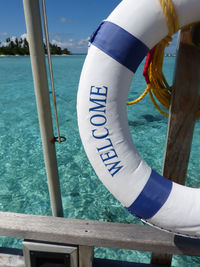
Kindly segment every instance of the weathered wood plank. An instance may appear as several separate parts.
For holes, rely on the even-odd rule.
[[[163,172],[164,176],[180,184],[185,184],[186,177],[192,141],[196,115],[199,101],[200,81],[200,70],[199,66],[200,62],[200,49],[198,36],[200,35],[199,24],[186,30],[181,30],[179,49],[177,57],[173,88],[171,106],[169,121],[166,149]],[[152,263],[160,264],[171,265],[172,256],[167,254],[161,254],[163,255],[152,253]]]
[[[0,251],[0,267],[26,267],[24,261],[24,257],[21,255],[23,255],[22,250],[10,248],[2,248],[1,246]]]
[[[0,267],[26,267],[25,265],[23,256],[16,255],[4,254],[0,254]]]
[[[79,267],[92,267],[93,263],[93,247],[85,246],[79,246]]]
[[[175,236],[173,234],[164,232],[151,227],[147,225],[139,225],[115,223],[95,221],[89,221],[43,216],[0,212],[0,235],[5,236],[22,238],[30,240],[34,240],[52,242],[78,245],[83,246],[94,246],[116,248],[158,252],[159,253],[163,252],[177,254],[200,255],[200,240],[195,239],[191,239]]]
[[[192,33],[194,26],[189,29],[181,31],[179,50],[176,64],[176,68],[173,89],[168,131],[167,145],[165,157],[165,162],[163,172],[164,176],[165,176],[180,184],[185,184],[186,176],[190,153],[197,110],[198,109],[200,85],[200,70],[199,66],[200,62],[200,47],[194,45],[192,41],[193,37]]]

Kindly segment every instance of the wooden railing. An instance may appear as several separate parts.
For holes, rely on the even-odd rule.
[[[79,267],[92,267],[93,246],[111,248],[115,248],[145,251],[150,251],[156,253],[179,254],[185,254],[193,256],[200,256],[200,240],[198,239],[185,238],[169,233],[158,230],[147,225],[140,225],[116,223],[105,222],[85,220],[72,219],[53,217],[34,215],[28,215],[24,214],[0,212],[0,235],[3,236],[22,238],[28,240],[52,242],[60,244],[77,245],[79,248]]]

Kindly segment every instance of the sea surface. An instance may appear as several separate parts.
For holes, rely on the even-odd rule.
[[[30,214],[51,215],[51,210],[40,135],[30,61],[30,57],[0,57],[0,161],[0,211],[5,211]],[[132,223],[141,223],[131,216],[122,206],[105,188],[96,176],[88,161],[80,140],[77,124],[76,107],[76,99],[79,77],[85,57],[84,55],[75,55],[71,56],[52,56],[56,93],[58,114],[61,134],[67,138],[66,142],[56,145],[63,204],[65,217],[115,222]],[[138,151],[150,166],[160,173],[162,172],[163,158],[165,147],[168,120],[155,109],[148,94],[141,102],[134,106],[127,107],[130,130]],[[139,262],[149,263],[151,253],[135,251],[99,248],[95,248],[95,257],[98,257]],[[200,124],[198,120],[196,124],[188,172],[187,185],[194,187],[200,187],[199,170],[199,159],[200,151],[199,138]],[[143,62],[134,77],[128,100],[134,99],[142,93],[145,88],[145,83],[142,76]],[[200,266],[200,257],[178,256],[174,254],[172,266]],[[170,84],[172,83],[175,57],[165,57],[164,72]],[[22,240],[11,238],[0,238],[0,245],[3,246],[20,248]],[[52,93],[50,88],[50,96],[52,100]]]

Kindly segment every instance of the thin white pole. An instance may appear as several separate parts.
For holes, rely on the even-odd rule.
[[[25,18],[27,30],[31,61],[34,84],[40,128],[46,169],[51,203],[52,212],[53,216],[63,217],[63,212],[59,180],[58,171],[54,138],[52,120],[49,95],[47,75],[45,60],[43,40],[40,11],[39,2],[38,0],[23,0]]]

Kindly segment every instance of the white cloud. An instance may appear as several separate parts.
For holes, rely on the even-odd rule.
[[[21,40],[27,39],[28,41],[28,37],[27,33],[25,33],[23,34],[19,37],[23,39]]]
[[[50,42],[54,45],[56,45],[62,48],[66,48],[68,44],[69,43],[65,41],[61,41],[55,40],[54,39]]]
[[[8,36],[8,33],[6,32],[0,32],[0,36]]]
[[[5,41],[2,41],[1,44],[1,46],[8,46],[9,43]],[[10,41],[15,42],[15,41],[17,37],[16,36],[12,36],[10,39]]]
[[[68,20],[64,17],[61,17],[59,20],[60,22],[64,23]]]
[[[8,46],[8,43],[4,41],[2,42],[1,42],[0,46]]]
[[[60,17],[59,20],[61,23],[67,23],[65,22],[72,24],[77,24],[80,22],[77,20],[73,19],[64,17]]]
[[[9,39],[11,39],[11,41],[15,42],[15,41],[17,37],[15,36],[13,36]]]
[[[54,39],[50,42],[53,44],[58,46],[62,48],[67,48],[70,52],[75,53],[85,53],[87,52],[88,44],[88,40],[89,38],[82,39],[80,40],[76,40],[72,38],[71,38],[67,40],[60,40]]]

